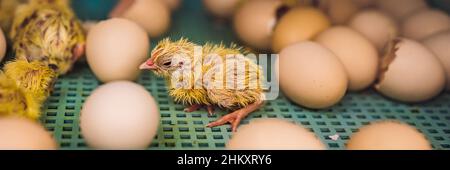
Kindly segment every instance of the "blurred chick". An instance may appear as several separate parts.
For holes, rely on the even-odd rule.
[[[29,61],[39,61],[46,64],[55,70],[61,75],[66,73],[70,70],[77,59],[82,56],[84,52],[85,34],[79,21],[70,8],[68,0],[31,0],[26,4],[22,5],[17,8],[9,38],[13,39],[13,47],[17,59]]]
[[[0,116],[10,115],[26,117],[32,119],[38,119],[40,116],[40,108],[50,93],[50,88],[57,76],[56,72],[41,63],[36,61],[31,63],[24,61],[15,61],[6,64],[5,67],[6,72],[0,72]]]
[[[26,3],[29,0],[0,0],[0,27],[5,31],[9,31],[13,20],[16,8],[22,4]]]
[[[264,98],[262,87],[262,70],[255,62],[243,56],[241,50],[234,45],[228,48],[221,44],[219,45],[206,44],[203,46],[199,46],[185,39],[174,42],[168,39],[164,39],[158,44],[153,51],[150,59],[141,65],[140,69],[151,70],[156,74],[165,78],[168,82],[169,94],[173,97],[175,101],[190,106],[184,110],[187,112],[192,112],[197,110],[203,106],[207,106],[208,114],[213,114],[213,106],[215,106],[234,111],[216,121],[208,124],[208,127],[220,126],[231,122],[233,131],[235,131],[243,118],[252,112],[262,107]],[[185,78],[182,76],[177,76],[179,72],[187,73],[189,78]],[[246,71],[238,73],[236,70],[241,65]],[[198,54],[198,47],[202,47],[200,50],[201,56],[193,56]],[[227,57],[228,54],[237,57]]]

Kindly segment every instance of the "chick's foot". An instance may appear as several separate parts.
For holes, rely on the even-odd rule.
[[[207,125],[207,127],[211,128],[214,127],[225,125],[225,124],[230,123],[232,128],[232,131],[235,132],[237,131],[237,127],[239,126],[241,121],[251,113],[255,111],[260,108],[263,104],[263,102],[259,102],[252,104],[247,106],[247,107],[240,109],[229,114],[224,116],[218,120]]]
[[[199,110],[202,106],[198,104],[194,105],[188,107],[183,110],[188,113],[194,112]]]

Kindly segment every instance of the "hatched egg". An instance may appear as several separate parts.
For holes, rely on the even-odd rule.
[[[353,29],[357,31],[362,34],[376,46],[379,51],[382,51],[387,44],[391,40],[399,35],[399,29],[397,24],[395,20],[389,16],[380,11],[376,10],[366,10],[359,13],[350,21],[349,26]]]
[[[0,120],[0,150],[53,150],[57,149],[57,143],[49,132],[47,132],[45,128],[36,122],[26,119],[22,118],[10,117],[2,117]]]
[[[279,19],[278,23],[275,28],[273,35],[272,44],[272,48],[275,52],[279,52],[284,48],[295,43],[312,39],[320,33],[328,28],[331,24],[329,20],[325,14],[319,10],[311,7],[297,7],[290,10]]]
[[[0,29],[0,62],[2,61],[5,56],[7,48],[7,44],[5,36],[1,28]]]
[[[82,108],[80,119],[80,125],[83,136],[89,146],[98,149],[146,149],[151,143],[157,132],[160,118],[157,104],[149,92],[142,86],[131,82],[123,81],[118,81],[103,85],[96,89],[87,99]]]
[[[423,41],[424,45],[428,47],[431,51],[433,51],[435,55],[439,58],[444,67],[446,71],[447,77],[447,91],[450,91],[450,40],[450,30],[445,32],[434,35],[428,38]]]
[[[279,119],[257,119],[252,121],[247,125],[242,125],[238,130],[226,144],[226,148],[229,150],[326,150],[326,146],[311,132],[307,129],[303,127],[287,121]]]
[[[140,72],[139,67],[147,58],[149,47],[149,39],[145,30],[135,23],[125,19],[116,18],[100,22],[91,29],[88,35],[86,45],[86,51],[87,61],[94,74],[103,82],[108,82],[118,80],[136,80]]]
[[[171,18],[171,14],[170,10],[164,3],[159,0],[136,0],[122,15],[122,17],[133,21],[137,23],[145,29],[151,37],[158,37],[162,35],[167,32],[170,26]]]
[[[212,14],[216,17],[221,18],[227,18],[232,17],[235,11],[239,4],[242,0],[203,0],[203,3],[206,9]]]
[[[445,72],[443,67],[438,58],[425,46],[413,40],[403,38],[401,39],[396,39],[388,46],[386,54],[382,59],[378,84],[375,85],[375,89],[386,96],[404,102],[422,102],[430,99],[438,95],[444,88],[446,81]]]
[[[381,10],[386,12],[397,20],[400,21],[412,14],[423,9],[429,8],[425,0],[375,0],[376,4]]]
[[[351,137],[347,145],[347,149],[352,150],[431,150],[432,148],[430,143],[422,133],[421,133],[415,128],[407,124],[395,121],[379,121],[363,127]]]
[[[404,37],[416,40],[422,40],[430,36],[450,29],[450,18],[445,12],[438,10],[423,10],[419,12],[412,15],[404,20],[402,26],[402,32]]]
[[[275,26],[276,22],[276,17],[277,9],[282,5],[281,1],[277,0],[247,0],[239,7],[234,16],[234,28],[238,36],[244,43],[249,45],[254,48],[264,50],[270,49],[273,30]]]
[[[330,50],[317,43],[306,41],[288,46],[282,50],[276,64],[279,75],[280,86],[285,95],[294,102],[305,107],[316,109],[321,109],[330,107],[338,103],[342,99],[346,92],[348,85],[348,80],[344,65],[341,62]]]
[[[349,81],[349,85],[348,89],[352,91],[359,91],[365,89],[371,85],[375,81],[377,74],[379,61],[377,49],[375,47],[372,43],[359,33],[347,27],[343,26],[335,26],[325,31],[318,36],[317,35],[316,41],[325,47],[331,50],[340,60],[344,65],[348,75]]]

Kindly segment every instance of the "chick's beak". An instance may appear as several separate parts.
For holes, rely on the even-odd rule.
[[[155,70],[156,68],[155,64],[150,60],[140,65],[139,69],[144,70]]]

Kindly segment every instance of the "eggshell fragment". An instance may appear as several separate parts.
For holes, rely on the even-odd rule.
[[[227,143],[226,148],[230,150],[325,150],[326,146],[316,137],[314,133],[311,133],[308,129],[287,121],[278,119],[258,119],[250,122],[250,124],[241,126],[238,130],[238,132],[233,135],[231,140]]]
[[[118,80],[136,80],[140,72],[139,67],[147,58],[150,44],[149,43],[149,39],[145,30],[135,23],[125,19],[120,19],[116,18],[100,22],[93,27],[90,31],[87,38],[86,52],[88,64],[96,76],[103,82],[108,82]]]
[[[319,109],[330,107],[338,103],[345,94],[348,84],[348,80],[344,65],[341,62],[330,50],[317,43],[307,41],[291,45],[282,50],[278,59],[276,65],[279,70],[279,76],[280,86],[286,96],[297,104],[310,108]]]
[[[438,58],[427,48],[423,45],[413,40],[403,38],[394,40],[389,46],[386,54],[382,60],[380,72],[379,82],[375,87],[379,92],[388,97],[405,102],[422,102],[430,99],[438,95],[444,88],[446,81],[445,72],[443,67]]]
[[[46,129],[36,122],[26,119],[22,118],[8,117],[0,118],[0,150],[53,150],[57,149],[57,144],[56,142],[50,133],[46,131]]]
[[[320,33],[328,28],[331,24],[329,20],[325,14],[319,10],[311,7],[297,7],[287,12],[279,21],[274,31],[272,45],[272,50],[276,52],[280,51],[284,48],[295,43],[312,39]]]
[[[397,22],[394,19],[380,11],[376,10],[366,10],[357,14],[349,23],[349,27],[361,33],[376,46],[379,51],[382,51],[389,41],[395,38],[399,35],[399,30]]]
[[[254,48],[264,50],[270,49],[273,30],[275,26],[276,22],[276,13],[277,9],[282,5],[281,1],[277,0],[248,0],[243,3],[241,7],[239,7],[234,17],[234,28],[237,34],[240,38],[244,42]]]
[[[95,149],[147,149],[155,136],[159,125],[160,118],[157,105],[154,99],[146,89],[140,85],[131,82],[123,81],[118,81],[103,85],[94,91],[87,99],[82,108],[80,119],[80,125],[83,136],[89,146]]]
[[[362,90],[368,87],[375,81],[377,74],[379,61],[378,54],[377,50],[373,44],[359,33],[347,27],[343,26],[335,26],[325,31],[319,35],[316,39],[316,41],[332,51],[340,60],[344,65],[346,69],[349,79],[349,90],[356,91]]]
[[[446,71],[447,79],[447,91],[450,91],[450,30],[445,32],[437,34],[426,39],[423,42],[430,50],[434,52],[434,53],[440,60],[444,67]]]
[[[405,20],[402,25],[402,32],[404,37],[416,40],[422,40],[430,36],[450,29],[450,18],[445,12],[437,10],[424,10],[419,12],[412,15]]]
[[[415,128],[403,123],[395,121],[381,121],[363,127],[359,129],[359,131],[352,136],[347,145],[347,149],[352,150],[430,150],[432,149],[431,145],[424,135]]]

